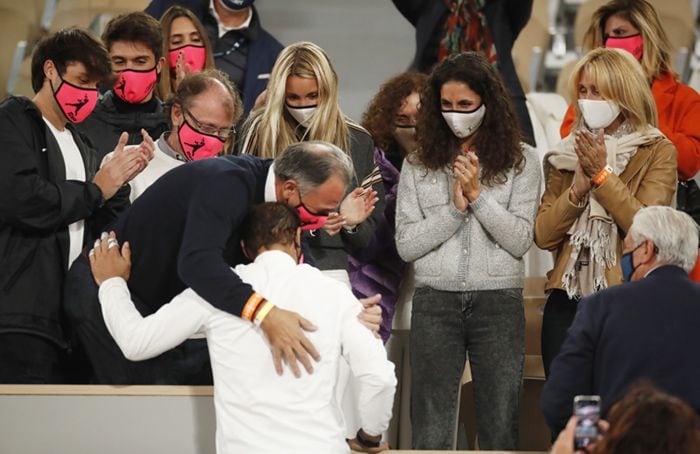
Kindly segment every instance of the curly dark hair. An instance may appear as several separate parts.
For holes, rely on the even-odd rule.
[[[421,108],[418,113],[416,131],[418,150],[408,158],[413,162],[417,162],[430,170],[437,170],[450,166],[459,152],[463,141],[454,135],[441,115],[441,87],[449,81],[463,82],[481,97],[482,102],[486,107],[485,115],[482,123],[475,133],[474,145],[482,170],[481,182],[486,185],[501,184],[507,180],[507,172],[514,167],[520,172],[524,163],[524,157],[521,144],[522,136],[509,96],[500,76],[484,57],[474,52],[466,52],[448,57],[435,67],[421,96]]]
[[[700,452],[700,420],[692,408],[681,400],[658,390],[646,379],[632,386],[626,396],[613,406],[608,417],[610,428],[593,450],[593,454],[634,454],[638,453],[653,454],[694,454]]]
[[[404,155],[404,151],[395,140],[394,135],[395,124],[394,119],[401,107],[403,100],[414,92],[419,94],[424,90],[427,80],[427,75],[415,72],[405,72],[391,78],[380,87],[379,91],[370,102],[368,107],[362,118],[362,125],[368,130],[377,146],[388,154]]]

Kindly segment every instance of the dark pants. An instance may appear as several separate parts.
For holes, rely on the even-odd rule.
[[[175,348],[149,360],[134,362],[127,360],[109,333],[104,322],[98,297],[98,288],[92,276],[87,259],[81,257],[75,261],[66,278],[64,299],[66,315],[70,325],[72,342],[79,342],[89,358],[93,373],[93,382],[101,384],[157,384],[180,385],[205,385],[212,384],[212,379],[208,353],[205,339],[188,340]],[[139,303],[132,294],[136,308],[144,315],[151,313],[151,309]]]
[[[569,299],[565,290],[553,289],[549,295],[544,310],[541,337],[542,358],[546,377],[549,377],[551,364],[554,359],[558,354],[565,339],[568,329],[572,323],[576,313],[578,300]]]
[[[445,292],[423,287],[416,289],[413,299],[410,340],[411,382],[411,413],[413,449],[452,450],[458,403],[458,395],[466,358],[468,354],[473,379],[479,447],[484,450],[516,450],[518,438],[518,415],[524,359],[524,330],[525,322],[521,289],[465,292]]]
[[[60,383],[64,380],[61,371],[61,366],[65,358],[65,352],[53,342],[42,337],[23,333],[2,333],[0,337],[0,383],[7,384],[45,384]]]

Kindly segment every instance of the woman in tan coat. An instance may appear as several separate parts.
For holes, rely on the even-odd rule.
[[[571,77],[572,99],[576,99],[573,131],[543,160],[547,184],[535,222],[535,242],[541,248],[555,251],[555,268],[549,272],[547,284],[548,298],[545,307],[542,332],[542,353],[546,374],[563,341],[576,312],[576,304],[580,298],[623,281],[620,263],[622,241],[637,211],[647,205],[670,205],[677,182],[677,159],[675,146],[657,129],[657,114],[654,101],[646,78],[639,65],[629,53],[616,49],[599,48],[589,52],[576,66]]]

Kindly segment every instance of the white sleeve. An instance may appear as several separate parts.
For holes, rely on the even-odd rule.
[[[359,409],[361,427],[369,435],[374,436],[382,434],[388,427],[391,417],[396,384],[396,380],[393,363],[388,360],[385,348],[380,339],[375,338],[371,331],[359,322],[357,317],[363,307],[354,299],[343,312],[341,323],[341,342],[343,355],[349,364],[353,374],[358,383],[359,389],[357,405]]]
[[[193,291],[188,289],[163,306],[155,313],[144,318],[138,311],[132,302],[126,281],[118,277],[106,280],[100,285],[99,296],[103,317],[108,330],[127,359],[134,361],[149,359],[175,347],[203,328],[206,321],[214,309]]]

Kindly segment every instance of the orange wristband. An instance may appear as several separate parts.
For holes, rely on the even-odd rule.
[[[596,187],[600,187],[613,173],[613,168],[609,165],[607,165],[597,173],[591,180]]]
[[[257,293],[253,293],[248,300],[245,305],[242,312],[241,317],[247,320],[252,321],[257,308],[264,301],[266,301],[262,296]]]

